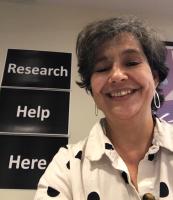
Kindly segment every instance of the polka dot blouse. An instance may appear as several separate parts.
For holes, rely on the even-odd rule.
[[[139,163],[138,172],[138,190],[137,192],[131,181],[127,167],[112,145],[110,141],[105,135],[100,122],[96,123],[89,135],[86,139],[74,145],[69,145],[65,148],[61,148],[55,156],[40,180],[38,186],[35,197],[35,200],[173,200],[173,126],[162,120],[156,119],[156,123],[154,131],[154,136],[152,144],[145,156]]]

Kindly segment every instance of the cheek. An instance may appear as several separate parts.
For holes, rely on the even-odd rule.
[[[92,75],[91,80],[91,86],[93,94],[99,94],[101,91],[103,87],[105,82],[105,78],[100,76],[94,75]]]
[[[152,73],[149,73],[148,76],[148,80],[147,81],[152,90],[156,89],[155,88],[155,81],[153,76]]]
[[[146,83],[145,81],[146,88],[145,86],[147,94],[149,95],[152,100],[154,94],[155,88],[155,82],[151,73],[151,76],[149,73],[147,78],[146,79]]]
[[[144,68],[140,71],[140,74],[137,74],[136,78],[137,77],[138,77],[138,81],[142,83],[141,84],[148,88],[148,87],[153,89],[154,87],[155,89],[155,83],[153,75],[149,66]]]

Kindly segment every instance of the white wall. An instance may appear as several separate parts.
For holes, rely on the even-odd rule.
[[[113,16],[118,15],[118,12],[109,11],[109,10],[88,9],[80,8],[64,7],[57,5],[38,4],[10,3],[0,2],[0,80],[1,82],[6,57],[7,49],[11,48],[27,49],[36,50],[56,51],[65,52],[72,52],[72,77],[70,105],[70,117],[69,124],[70,142],[73,143],[85,137],[88,133],[92,125],[97,119],[94,114],[94,104],[90,96],[86,95],[84,91],[76,86],[75,82],[78,78],[76,65],[75,48],[75,43],[77,34],[85,24],[93,20]],[[173,41],[173,28],[171,24],[171,19],[164,20],[161,15],[160,18],[146,15],[148,17],[142,16],[142,18],[146,18],[152,24],[160,31],[162,32],[165,40]],[[3,200],[31,200],[34,196],[34,190],[0,190],[0,198]],[[131,12],[130,14],[135,14],[135,10],[134,13]]]

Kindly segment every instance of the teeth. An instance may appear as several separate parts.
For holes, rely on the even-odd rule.
[[[112,92],[110,95],[113,97],[117,97],[124,96],[128,94],[132,93],[132,90],[128,89],[129,90],[123,90],[116,92]]]

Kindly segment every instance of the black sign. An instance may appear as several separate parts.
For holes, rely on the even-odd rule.
[[[61,146],[65,146],[68,142],[69,101],[70,95],[71,59],[71,54],[67,53],[40,51],[26,50],[9,49],[7,56],[2,84],[0,91],[0,176],[0,188],[25,189],[36,189],[38,181],[53,156]]]
[[[62,137],[56,138],[47,137],[13,136],[9,136],[1,135],[0,142],[0,161],[1,159],[0,166],[0,188],[23,189],[36,189],[38,181],[40,177],[55,154],[61,146],[65,146],[68,142],[68,138],[60,138]]]
[[[35,90],[9,89],[5,88],[0,90],[0,132],[26,133],[30,133],[35,134],[39,133],[46,134],[68,134],[68,127],[69,105],[69,98],[70,92],[45,91],[39,90]]]
[[[30,87],[34,87],[51,88],[70,89],[71,69],[71,53],[50,52],[44,51],[23,50],[13,49],[9,49],[7,55],[4,74],[2,84],[2,86],[7,86]]]

